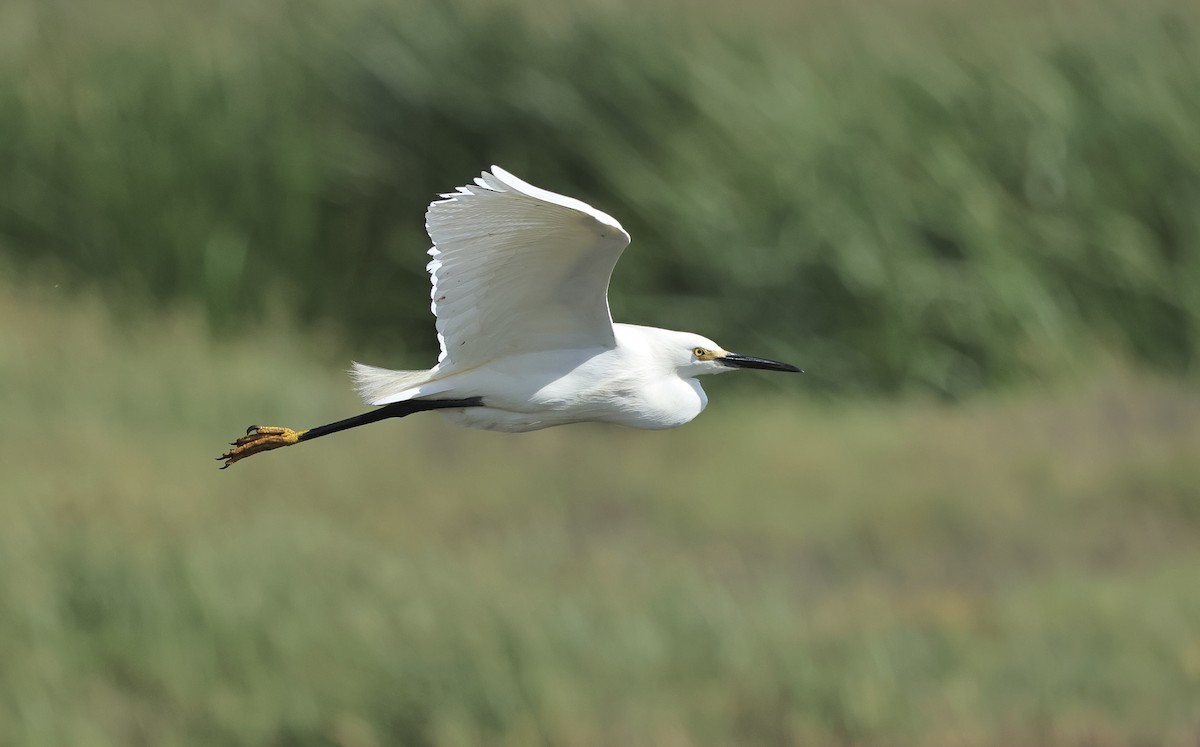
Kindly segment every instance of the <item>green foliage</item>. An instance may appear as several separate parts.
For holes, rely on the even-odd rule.
[[[432,415],[383,424],[253,458],[221,473],[212,459],[247,421],[309,426],[342,417],[358,407],[339,373],[310,359],[336,355],[316,338],[273,326],[233,343],[214,343],[193,317],[117,325],[98,304],[79,304],[62,291],[0,288],[0,451],[4,465],[0,541],[0,745],[348,745],[887,745],[1194,745],[1200,709],[1200,396],[1169,384],[1120,377],[1070,396],[1027,395],[952,409],[925,404],[819,407],[790,400],[729,402],[718,379],[709,411],[689,428],[663,433],[579,426],[517,436],[452,429]]]
[[[305,319],[334,319],[370,347],[413,348],[382,363],[419,367],[431,354],[421,215],[429,199],[496,161],[537,184],[587,198],[622,220],[635,240],[617,273],[613,303],[617,318],[703,332],[736,349],[798,361],[811,371],[810,385],[872,391],[929,390],[953,395],[1067,366],[1097,346],[1121,349],[1150,364],[1180,371],[1194,366],[1200,332],[1200,14],[1185,0],[1130,4],[1106,0],[1065,8],[982,2],[881,4],[868,15],[847,4],[796,11],[762,2],[735,20],[715,6],[680,24],[680,8],[606,10],[597,4],[545,18],[542,10],[471,3],[367,0],[189,4],[116,0],[88,8],[67,0],[14,0],[2,8],[0,58],[0,249],[26,260],[55,262],[68,276],[104,283],[114,294],[200,300],[219,324],[255,319],[278,293]]]

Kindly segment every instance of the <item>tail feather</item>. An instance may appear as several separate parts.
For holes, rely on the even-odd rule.
[[[392,370],[353,362],[351,373],[356,391],[366,404],[376,404],[381,400],[409,389],[418,387],[428,382],[432,374],[431,370],[408,371]]]

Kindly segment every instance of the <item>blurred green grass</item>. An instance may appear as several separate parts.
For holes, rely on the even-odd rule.
[[[1193,383],[1200,317],[1200,6],[1185,1],[1034,3],[943,2],[559,5],[353,0],[227,2],[11,0],[0,8],[0,745],[301,745],[1195,745],[1200,732],[1200,402]],[[811,372],[798,384],[757,376],[710,381],[711,409],[691,427],[663,434],[580,426],[515,437],[452,430],[433,416],[386,423],[216,471],[221,446],[251,421],[309,427],[359,410],[341,370],[351,357],[407,368],[432,361],[421,215],[427,201],[492,161],[616,214],[636,239],[614,278],[617,319],[696,330],[747,351],[797,361]],[[916,394],[896,402],[801,398],[801,390]],[[956,397],[992,386],[993,392],[951,408],[921,396]]]
[[[431,416],[381,424],[218,470],[215,455],[239,426],[255,420],[306,427],[359,409],[335,362],[349,357],[332,334],[300,335],[283,322],[228,340],[212,337],[201,314],[178,311],[136,320],[116,320],[103,301],[39,282],[0,291],[0,453],[5,473],[0,528],[0,744],[27,745],[726,745],[1192,745],[1200,720],[1200,399],[1195,390],[1111,367],[1087,387],[981,399],[966,407],[727,397],[723,380],[710,382],[711,409],[688,428],[661,434],[585,425],[516,436],[455,430]]]
[[[71,0],[10,0],[0,7],[0,251],[79,286],[103,285],[114,299],[200,302],[210,317],[230,328],[269,313],[265,299],[284,297],[302,320],[336,320],[345,334],[379,349],[431,353],[426,304],[396,300],[425,298],[423,211],[428,201],[496,161],[535,183],[588,199],[622,220],[636,240],[615,277],[613,304],[618,319],[697,331],[770,357],[810,361],[810,386],[856,392],[934,392],[951,397],[1091,365],[1096,349],[1112,350],[1159,369],[1194,374],[1200,327],[1200,5],[1190,0],[1026,2],[745,3],[735,7],[601,2],[561,5],[405,0],[112,1],[83,7]]]

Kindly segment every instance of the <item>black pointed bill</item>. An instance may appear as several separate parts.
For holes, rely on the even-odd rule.
[[[802,373],[802,370],[792,365],[768,359],[741,355],[733,353],[726,353],[716,359],[722,364],[730,367]]]

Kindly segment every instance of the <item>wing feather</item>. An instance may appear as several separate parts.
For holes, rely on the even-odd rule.
[[[519,353],[616,345],[606,293],[612,271],[630,237],[615,219],[581,201],[532,186],[495,165],[470,184],[430,204],[425,223],[434,246],[430,250],[431,299],[441,350],[438,367],[444,371],[472,368],[495,359]]]

